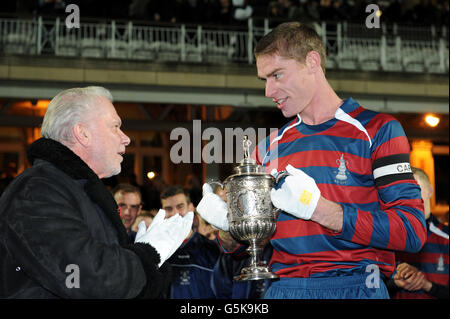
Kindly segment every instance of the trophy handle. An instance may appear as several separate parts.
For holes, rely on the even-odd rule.
[[[274,188],[277,189],[281,187],[281,186],[284,182],[285,176],[286,178],[289,174],[285,169],[284,171],[280,171],[275,178],[274,184]],[[275,215],[275,219],[277,219],[280,212],[282,212],[282,210],[278,208],[274,208],[273,213]]]
[[[276,220],[278,219],[278,215],[284,210],[282,210],[279,208],[274,207],[273,213],[275,217],[275,221]]]
[[[205,182],[211,186],[215,184],[216,185],[222,186],[220,187],[223,189],[225,189],[224,184],[219,181],[215,179],[211,179]]]
[[[284,182],[285,176],[286,178],[289,174],[285,169],[284,171],[280,171],[275,178],[274,184],[274,188],[277,189],[281,187],[281,186]]]

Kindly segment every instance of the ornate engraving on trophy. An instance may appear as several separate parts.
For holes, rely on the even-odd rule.
[[[275,232],[277,215],[278,210],[274,208],[270,199],[270,191],[276,181],[272,175],[262,172],[261,166],[257,165],[255,160],[251,159],[249,150],[251,142],[244,136],[243,144],[244,152],[244,157],[239,166],[235,167],[235,174],[230,176],[224,181],[225,189],[227,193],[228,215],[228,220],[230,224],[230,233],[236,240],[246,242],[250,245],[247,250],[251,258],[249,266],[242,269],[241,274],[235,277],[235,280],[248,280],[275,279],[279,277],[272,273],[264,261],[260,260],[263,242],[267,240]],[[279,174],[280,179],[284,174]]]
[[[255,215],[257,212],[256,202],[256,198],[255,193],[250,190],[245,190],[238,195],[237,200],[237,208],[236,213],[241,215]]]

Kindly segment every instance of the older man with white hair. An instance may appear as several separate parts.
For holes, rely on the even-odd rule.
[[[28,149],[28,158],[32,166],[13,180],[0,199],[0,298],[110,298],[159,297],[167,287],[168,269],[163,263],[179,247],[191,228],[194,213],[166,218],[163,209],[158,214],[157,223],[141,227],[134,243],[130,242],[120,218],[117,204],[100,179],[120,174],[125,149],[131,140],[121,131],[121,120],[113,106],[110,92],[100,86],[65,90],[53,98],[44,117],[41,132],[43,137],[35,141]]]

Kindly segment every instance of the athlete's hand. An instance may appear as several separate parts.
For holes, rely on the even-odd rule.
[[[309,220],[314,212],[321,194],[313,178],[312,178],[299,169],[297,169],[290,165],[287,165],[286,170],[289,174],[289,176],[285,177],[284,182],[278,189],[273,188],[271,191],[271,199],[274,206],[294,216],[302,219]]]

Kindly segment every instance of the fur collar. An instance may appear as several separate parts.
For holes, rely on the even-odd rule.
[[[67,147],[58,141],[46,138],[40,138],[31,144],[27,151],[28,160],[32,165],[35,159],[42,159],[51,163],[71,177],[75,179],[94,179],[98,177],[83,160]]]
[[[104,185],[103,183],[87,164],[78,156],[74,152],[64,145],[54,140],[46,138],[40,138],[31,144],[27,151],[28,160],[32,165],[36,159],[41,159],[49,162],[69,176],[74,179],[87,179],[84,188],[91,200],[99,206],[110,220],[116,229],[119,237],[119,243],[122,245],[127,245],[129,240],[124,226],[121,220],[117,204],[112,195]]]

